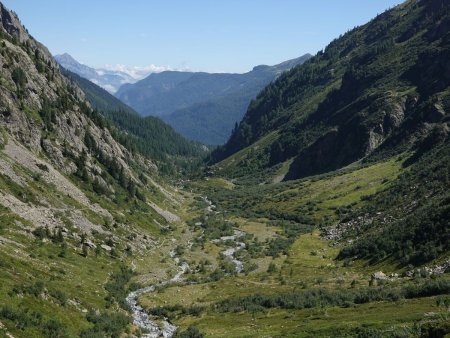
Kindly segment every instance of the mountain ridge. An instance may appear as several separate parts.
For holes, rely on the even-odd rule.
[[[126,84],[114,95],[143,115],[152,115],[159,116],[186,137],[203,143],[216,145],[225,142],[235,123],[240,121],[247,106],[260,90],[284,71],[307,60],[311,55],[306,54],[296,59],[289,60],[274,66],[259,65],[254,67],[250,72],[240,74],[193,72],[180,72],[170,71],[151,74],[146,78],[134,84]]]

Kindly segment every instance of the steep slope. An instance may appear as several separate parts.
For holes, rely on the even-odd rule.
[[[113,124],[129,134],[133,139],[133,143],[138,151],[154,160],[158,160],[160,167],[166,171],[173,172],[176,168],[175,163],[183,164],[184,169],[193,158],[199,158],[205,155],[205,149],[199,145],[185,139],[180,135],[176,133],[173,129],[158,118],[150,116],[143,118],[131,108],[109,93],[95,84],[80,76],[67,70],[61,69],[64,75],[74,81],[82,89],[91,105],[98,110],[98,112],[113,122]]]
[[[332,239],[342,241],[347,244],[341,251],[337,258],[344,259],[367,259],[373,264],[388,259],[392,260],[403,266],[410,264],[417,266],[442,257],[447,257],[450,250],[450,138],[448,134],[448,130],[434,129],[416,154],[409,158],[404,164],[405,169],[396,181],[386,189],[367,199],[365,207],[350,214],[341,222],[326,230]],[[441,260],[440,270],[450,272],[450,260]]]
[[[281,76],[264,90],[251,104],[244,118],[227,143],[213,155],[213,161],[219,161],[245,148],[245,162],[238,165],[233,175],[246,172],[250,174],[293,158],[286,179],[293,179],[334,170],[368,156],[384,156],[392,152],[405,150],[425,135],[432,125],[445,123],[448,119],[450,74],[449,7],[446,1],[434,0],[430,1],[409,1],[384,13],[365,25],[354,29],[331,43],[322,51],[302,65]]]
[[[74,59],[71,55],[65,53],[61,55],[55,55],[54,57],[57,63],[69,70],[98,85],[111,93],[115,93],[123,85],[127,83],[133,83],[143,78],[148,75],[148,72],[141,74],[137,77],[120,71],[115,71],[104,69],[96,69],[80,63]]]
[[[64,77],[47,49],[28,34],[17,17],[0,3],[0,264],[0,336],[31,337],[94,337],[119,336],[126,329],[136,331],[130,324],[129,309],[125,301],[128,291],[128,282],[135,273],[128,266],[138,271],[161,260],[174,246],[166,237],[172,238],[181,218],[175,214],[184,199],[176,190],[165,184],[159,175],[159,161],[135,150],[135,140],[117,128],[89,105],[82,91],[75,83]],[[152,270],[161,279],[179,269],[171,260]]]
[[[152,74],[145,79],[133,84],[128,84],[121,87],[116,96],[142,114],[147,115],[159,116],[186,137],[208,144],[219,144],[224,143],[235,123],[241,119],[250,100],[256,96],[260,90],[283,72],[307,60],[311,56],[308,54],[296,59],[290,60],[274,66],[257,66],[251,71],[244,74],[219,74],[180,72],[164,72],[156,74]]]

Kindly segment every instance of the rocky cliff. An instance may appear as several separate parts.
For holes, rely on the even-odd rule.
[[[120,210],[128,203],[141,204],[142,211],[148,216],[147,225],[158,231],[160,226],[169,223],[160,211],[177,206],[177,198],[159,184],[158,169],[152,160],[126,147],[128,136],[116,128],[99,113],[91,108],[82,91],[75,83],[63,76],[48,50],[26,31],[15,14],[0,4],[1,11],[0,50],[0,168],[0,204],[7,208],[7,214],[23,223],[28,232],[40,227],[51,229],[66,229],[68,235],[99,233],[107,234],[119,241],[128,231],[135,232],[134,223],[129,223]],[[122,235],[114,234],[112,224],[129,227]],[[128,242],[130,246],[143,247],[149,240],[134,243]],[[165,205],[160,204],[161,196],[167,196]]]

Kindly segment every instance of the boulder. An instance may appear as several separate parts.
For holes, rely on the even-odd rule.
[[[386,274],[380,271],[379,272],[375,272],[372,276],[372,279],[375,280],[383,280],[387,279],[387,278]]]
[[[107,251],[111,251],[112,249],[110,246],[103,244],[102,243],[101,248],[102,248]]]

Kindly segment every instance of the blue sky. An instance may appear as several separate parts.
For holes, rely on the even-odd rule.
[[[54,55],[67,52],[80,61],[91,66],[98,67],[109,64],[169,66],[174,69],[185,68],[213,72],[244,72],[259,64],[274,64],[308,53],[314,54],[323,48],[334,38],[357,25],[363,24],[386,9],[402,2],[398,0],[196,0],[40,0],[3,0],[5,5],[16,12],[32,35],[47,46]]]

